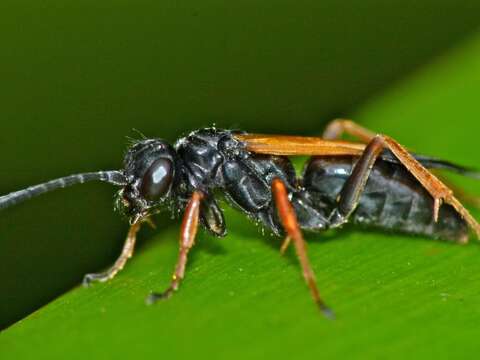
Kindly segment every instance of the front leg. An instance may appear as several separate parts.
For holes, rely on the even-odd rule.
[[[105,282],[113,278],[124,266],[127,261],[133,254],[134,248],[136,241],[136,236],[140,228],[143,221],[147,222],[153,226],[153,224],[148,217],[147,219],[139,221],[130,226],[121,254],[117,260],[115,261],[114,265],[104,272],[85,274],[83,281],[83,285],[88,287],[92,282]]]
[[[201,201],[204,196],[200,191],[195,191],[192,195],[186,207],[181,227],[179,246],[179,254],[177,262],[170,286],[163,293],[152,293],[147,297],[146,301],[148,304],[152,304],[161,299],[169,298],[178,288],[181,282],[184,277],[189,251],[193,247],[198,227],[200,208]]]

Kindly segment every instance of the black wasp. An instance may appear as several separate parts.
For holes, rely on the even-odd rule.
[[[250,134],[243,132],[212,128],[198,130],[178,140],[173,146],[160,139],[146,139],[137,142],[130,147],[125,157],[123,170],[92,172],[57,179],[0,197],[0,210],[48,191],[94,180],[104,181],[121,187],[116,196],[115,207],[130,220],[130,228],[121,255],[110,269],[102,273],[86,274],[84,284],[112,279],[133,253],[137,233],[142,223],[149,222],[151,216],[166,208],[176,214],[183,213],[178,260],[170,286],[163,293],[151,293],[147,300],[152,303],[159,299],[169,297],[179,286],[184,276],[188,253],[193,246],[199,223],[212,234],[220,237],[226,235],[226,226],[223,214],[214,195],[222,191],[229,203],[279,236],[285,236],[282,252],[293,242],[305,279],[315,301],[326,316],[332,313],[321,299],[307,255],[306,246],[301,230],[321,231],[338,227],[347,222],[396,231],[464,242],[468,241],[470,227],[480,238],[480,226],[453,194],[452,190],[426,169],[445,169],[478,178],[479,174],[448,162],[410,153],[396,141],[385,135],[377,135],[348,120],[335,120],[328,125],[322,137],[308,137]],[[288,156],[307,155],[311,157],[305,166],[302,176],[298,178]],[[361,142],[350,142],[338,140],[344,132],[359,138]]]

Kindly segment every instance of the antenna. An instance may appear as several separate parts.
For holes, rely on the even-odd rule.
[[[62,188],[68,187],[77,184],[81,184],[92,181],[101,181],[120,186],[126,184],[126,179],[124,175],[121,171],[114,170],[108,171],[91,172],[72,175],[52,180],[47,182],[32,186],[22,190],[16,191],[0,197],[0,210],[4,209],[47,192]]]

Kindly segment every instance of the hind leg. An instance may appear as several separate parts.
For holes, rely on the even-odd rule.
[[[346,187],[348,183],[359,184],[353,187],[350,191],[345,189],[346,193],[356,194],[358,186],[363,189],[371,169],[376,159],[384,149],[390,150],[419,182],[424,186],[434,199],[434,218],[438,219],[438,212],[442,202],[450,204],[467,222],[480,240],[480,226],[468,211],[463,206],[458,199],[453,196],[453,191],[415,159],[406,149],[393,139],[384,135],[378,135],[351,120],[345,119],[335,119],[326,126],[323,136],[323,138],[330,140],[338,139],[345,133],[354,136],[369,144],[362,155],[363,161],[370,165],[370,169],[363,169],[363,176],[357,175],[358,179],[356,181],[352,173],[353,180],[347,182]],[[358,199],[351,199],[347,199],[344,203],[349,203],[353,200],[351,204],[344,207],[357,207]],[[366,181],[362,186],[362,181]]]
[[[383,135],[375,135],[370,141],[355,166],[350,177],[345,184],[340,194],[337,208],[333,214],[331,220],[333,226],[337,226],[345,222],[350,214],[354,211],[358,203],[360,196],[364,189],[372,168],[379,155],[386,149],[390,150],[395,156],[407,169],[423,186],[430,194],[433,198],[434,203],[433,208],[433,216],[436,222],[438,218],[439,209],[442,203],[446,203],[452,206],[465,220],[474,231],[479,239],[480,237],[480,226],[472,216],[454,196],[452,191],[413,157],[404,147],[390,137]],[[342,134],[338,129],[344,131],[353,135],[360,134],[366,139],[370,136],[371,132],[350,121],[338,121],[330,124],[327,128],[327,136],[338,136]]]
[[[345,119],[335,119],[330,122],[327,125],[322,136],[325,140],[335,140],[340,139],[343,134],[346,133],[357,138],[363,142],[368,143],[374,138],[376,134],[371,131],[367,129],[362,127],[351,120]]]

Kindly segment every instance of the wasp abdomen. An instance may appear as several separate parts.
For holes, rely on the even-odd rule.
[[[455,210],[449,205],[442,206],[438,222],[433,220],[433,200],[429,194],[413,176],[400,164],[379,160],[375,164],[369,177],[364,190],[361,195],[356,209],[351,216],[351,221],[358,224],[408,233],[425,235],[437,238],[456,240],[464,239],[468,234],[467,224]],[[355,164],[356,158],[352,157],[343,157],[341,158],[314,158],[308,163],[304,175],[303,184],[315,207],[320,208],[326,211],[336,209],[338,197]]]

